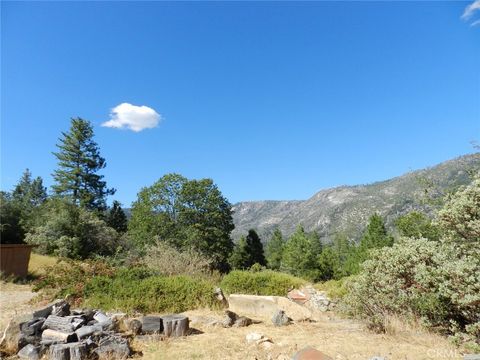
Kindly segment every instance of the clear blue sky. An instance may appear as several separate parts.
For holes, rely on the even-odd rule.
[[[108,184],[118,189],[114,197],[128,207],[142,186],[150,185],[167,172],[178,172],[190,178],[211,177],[231,202],[265,199],[306,199],[320,189],[345,184],[367,183],[400,175],[410,170],[429,166],[472,151],[471,140],[480,140],[480,26],[471,26],[476,18],[460,19],[468,2],[245,2],[175,3],[153,2],[1,2],[1,188],[9,191],[27,167],[51,186],[56,161],[52,153],[61,131],[67,131],[71,117],[81,116],[94,124],[96,139],[108,164],[103,173]],[[100,126],[110,119],[111,109],[122,103],[147,106],[162,116],[158,126],[137,132]]]

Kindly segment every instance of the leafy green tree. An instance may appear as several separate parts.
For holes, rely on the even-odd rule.
[[[281,269],[293,275],[307,278],[311,280],[317,280],[319,277],[319,272],[317,260],[317,256],[321,253],[321,245],[317,233],[306,233],[303,227],[299,224],[295,233],[290,236],[285,245],[281,265]]]
[[[235,245],[233,250],[229,258],[229,264],[232,269],[248,269],[251,265],[251,255],[249,251],[247,241],[243,235]]]
[[[7,192],[1,191],[0,192],[0,242],[4,244],[19,244],[23,243],[24,237],[24,231],[21,225],[20,226],[22,212],[18,202],[14,201],[11,194]]]
[[[69,198],[74,204],[90,210],[98,210],[100,213],[106,209],[106,196],[115,194],[115,190],[107,188],[106,183],[103,179],[103,175],[99,175],[98,171],[102,170],[106,165],[105,159],[100,155],[99,147],[93,138],[94,136],[93,127],[89,121],[79,118],[72,118],[69,132],[62,132],[62,136],[57,145],[59,151],[54,154],[58,161],[58,166],[53,175],[55,182],[53,189],[55,194]]]
[[[2,192],[1,197],[1,233],[2,243],[22,243],[26,232],[32,227],[35,222],[42,204],[46,201],[47,197],[46,189],[40,176],[32,180],[32,176],[30,171],[26,169],[21,178],[11,193]]]
[[[275,270],[279,270],[281,265],[281,261],[282,259],[285,242],[281,231],[277,227],[274,231],[270,239],[267,243],[265,247],[265,254],[268,267]]]
[[[440,235],[440,231],[438,227],[434,225],[430,219],[425,214],[415,211],[409,213],[399,217],[395,222],[396,227],[400,235],[405,237],[414,238],[424,238],[435,241],[439,240]]]
[[[125,233],[128,228],[128,220],[126,215],[121,206],[121,203],[115,200],[113,202],[112,207],[108,212],[105,220],[108,226],[114,229],[120,233]]]
[[[55,198],[49,200],[45,205],[42,214],[42,225],[36,227],[26,234],[26,242],[37,245],[40,253],[72,258],[77,259],[82,259],[94,257],[98,255],[107,256],[115,254],[122,246],[122,239],[115,230],[111,228],[93,212],[87,210],[61,198]]]
[[[322,250],[318,257],[317,262],[319,271],[319,275],[317,280],[321,280],[324,281],[329,280],[335,277],[335,273],[340,267],[339,254],[335,252],[335,249],[331,246],[325,246]]]
[[[233,223],[231,205],[223,196],[211,179],[189,180],[178,174],[167,174],[149,187],[144,188],[139,192],[137,200],[133,203],[132,214],[128,227],[129,234],[135,243],[141,248],[154,243],[158,239],[165,241],[179,248],[194,248],[206,256],[213,258],[215,267],[221,270],[228,270],[228,259],[233,248],[233,243],[229,235],[234,227]]]

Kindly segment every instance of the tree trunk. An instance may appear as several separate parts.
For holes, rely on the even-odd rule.
[[[186,336],[188,332],[189,328],[189,318],[182,315],[169,315],[167,316],[163,316],[162,318],[164,331],[164,335],[168,337],[175,337]]]

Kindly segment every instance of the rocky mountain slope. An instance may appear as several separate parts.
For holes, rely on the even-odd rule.
[[[344,232],[349,236],[358,239],[370,216],[376,212],[385,217],[387,225],[391,226],[397,217],[414,209],[420,209],[428,212],[432,212],[432,207],[421,203],[426,197],[424,192],[428,189],[429,196],[438,197],[447,192],[453,190],[460,185],[468,183],[471,178],[468,173],[475,169],[480,169],[480,152],[463,156],[426,169],[410,172],[404,175],[388,180],[367,185],[349,186],[342,186],[320,191],[307,200],[303,201],[263,201],[241,202],[234,205],[234,215],[235,229],[232,234],[233,238],[237,239],[251,228],[256,229],[263,239],[267,239],[273,230],[277,227],[286,235],[292,234],[298,224],[302,224],[307,231],[317,230],[323,241],[329,241],[336,232]]]

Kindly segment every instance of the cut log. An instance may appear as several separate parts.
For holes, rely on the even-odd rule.
[[[77,335],[78,339],[82,339],[87,337],[95,333],[96,332],[101,331],[103,330],[101,326],[94,325],[92,326],[84,326],[76,330],[75,333]]]
[[[68,317],[63,317],[52,315],[50,315],[45,321],[42,327],[42,329],[49,329],[58,331],[66,333],[70,333],[74,331],[74,327],[71,323],[72,319]]]
[[[38,348],[31,344],[28,344],[19,351],[17,355],[19,359],[37,360],[41,359],[40,358]]]
[[[69,360],[82,360],[86,358],[87,358],[87,348],[86,344],[79,342],[75,342],[77,343],[71,343],[63,345],[61,345],[69,348]]]
[[[49,349],[49,359],[52,360],[69,360],[70,356],[70,348],[66,347],[61,344],[56,344],[58,345],[52,345]]]
[[[110,317],[109,317],[102,312],[98,311],[94,314],[93,319],[99,322],[100,323],[104,322],[111,321]]]
[[[35,336],[40,335],[42,327],[45,321],[45,318],[37,318],[20,324],[20,329],[22,333],[23,334],[27,336]]]
[[[158,316],[144,316],[142,319],[142,332],[146,334],[159,333],[161,333],[163,329],[162,324],[162,318]]]
[[[165,336],[170,337],[175,337],[186,336],[188,332],[189,328],[189,321],[188,317],[181,315],[176,315],[172,315],[162,316],[162,321],[164,330],[163,332]]]
[[[42,344],[45,340],[45,342],[51,341],[61,343],[76,342],[78,339],[76,334],[71,332],[67,333],[68,332],[62,332],[50,329],[47,329],[43,331],[42,336]]]
[[[101,360],[106,359],[110,360],[113,359],[124,359],[128,358],[131,354],[131,350],[127,340],[120,337],[114,336],[110,336],[100,340],[97,348],[93,351],[97,356]]]
[[[62,301],[57,302],[53,305],[51,315],[60,316],[66,316],[70,315],[70,305],[64,300],[60,300]]]

